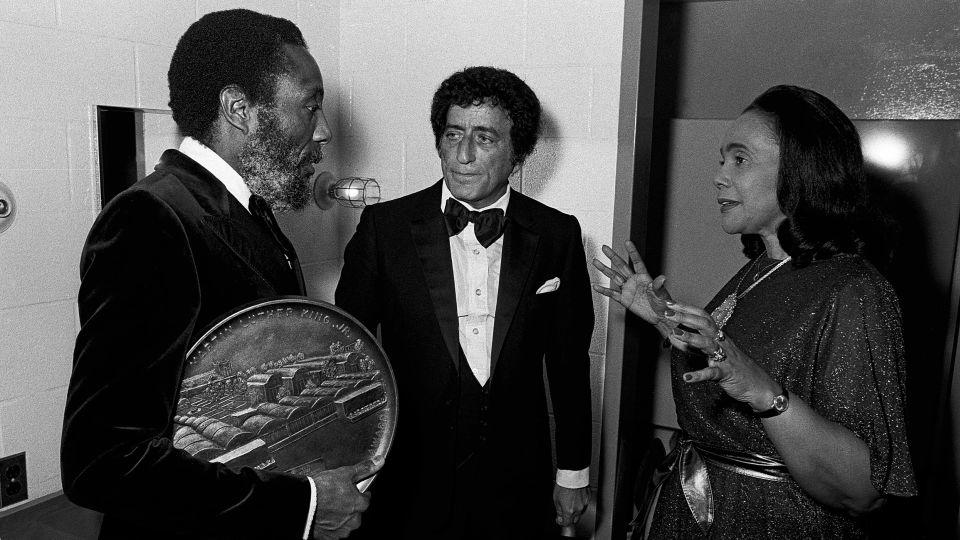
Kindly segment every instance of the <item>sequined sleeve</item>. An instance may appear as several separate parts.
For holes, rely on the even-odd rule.
[[[898,301],[890,285],[878,273],[853,274],[837,286],[834,292],[826,297],[825,317],[821,326],[815,358],[817,365],[813,371],[820,380],[814,381],[810,403],[821,414],[853,431],[869,448],[872,485],[882,494],[900,496],[915,495],[916,490],[904,421],[905,387],[904,349],[901,316]]]

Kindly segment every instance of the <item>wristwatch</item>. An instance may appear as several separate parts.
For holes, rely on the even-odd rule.
[[[786,388],[783,387],[782,393],[773,398],[770,408],[756,413],[759,418],[768,418],[778,416],[787,410],[789,406],[789,394]]]

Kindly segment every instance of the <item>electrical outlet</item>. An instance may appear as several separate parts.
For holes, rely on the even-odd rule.
[[[27,474],[25,452],[6,457],[0,459],[0,508],[28,499],[27,484]]]

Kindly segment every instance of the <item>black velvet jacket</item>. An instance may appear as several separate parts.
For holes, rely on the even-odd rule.
[[[188,350],[208,326],[251,301],[282,294],[304,294],[269,231],[250,215],[213,175],[182,154],[171,149],[163,154],[155,172],[116,197],[104,208],[91,229],[81,257],[81,285],[78,299],[81,328],[76,342],[73,371],[67,399],[61,451],[64,492],[73,502],[105,513],[100,538],[301,538],[307,515],[311,490],[305,478],[246,470],[234,472],[221,465],[200,461],[173,447],[171,438],[176,399]]]

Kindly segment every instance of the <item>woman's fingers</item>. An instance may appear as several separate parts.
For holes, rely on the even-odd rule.
[[[700,370],[689,372],[683,374],[683,380],[687,383],[694,383],[708,381],[719,381],[722,377],[721,369],[717,366],[709,366]]]
[[[664,314],[665,318],[671,321],[685,326],[700,333],[712,336],[715,331],[716,326],[712,319],[699,315],[678,311],[675,304],[668,304]]]
[[[617,284],[620,285],[624,282],[624,278],[618,273],[597,259],[593,259],[593,266],[606,276],[611,280],[611,282],[617,281]]]
[[[703,309],[678,302],[667,302],[667,310],[664,317],[672,321],[685,326],[712,340],[716,339],[719,333],[719,329],[713,318]]]
[[[703,308],[675,301],[670,303],[670,308],[676,311],[704,318],[711,318],[710,314],[706,312]]]
[[[651,284],[651,288],[659,293],[661,290],[666,280],[666,276],[660,274]]]
[[[593,290],[598,293],[608,297],[620,303],[621,297],[621,293],[618,291],[611,288],[605,287],[598,284],[593,284]]]
[[[623,277],[625,278],[635,273],[634,272],[629,263],[621,257],[611,248],[609,246],[603,245],[601,248],[602,252],[611,260],[611,267]]]
[[[680,328],[675,328],[672,334],[676,339],[685,343],[708,354],[714,352],[717,347],[717,342],[713,337],[709,337],[701,333],[686,331]],[[670,316],[664,317],[674,322],[678,322],[689,328],[692,328],[691,324]]]
[[[625,245],[626,251],[636,273],[645,275],[649,274],[636,247],[632,241],[626,240]]]

